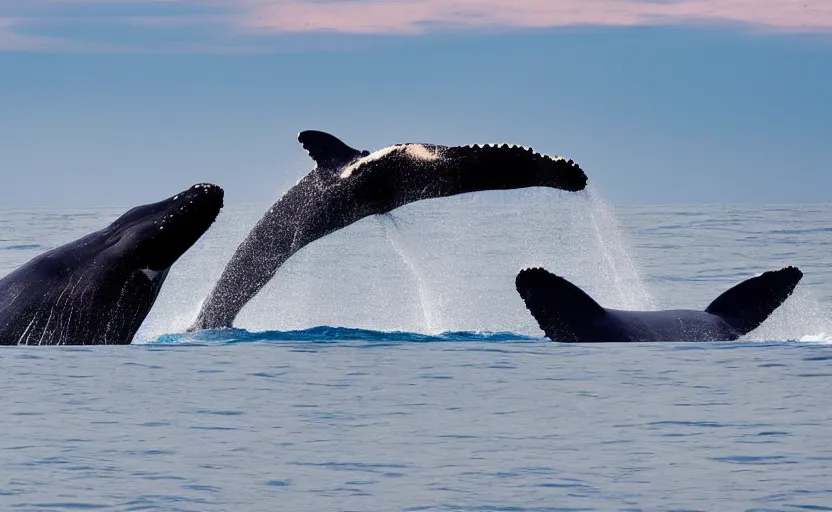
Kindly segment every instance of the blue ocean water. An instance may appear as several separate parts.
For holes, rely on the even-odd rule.
[[[832,412],[832,340],[831,205],[752,206],[730,205],[611,207],[590,193],[526,191],[479,194],[414,204],[388,215],[366,219],[299,252],[239,317],[238,330],[183,334],[228,258],[267,205],[228,206],[210,232],[175,265],[159,299],[132,347],[14,347],[0,350],[0,379],[4,395],[0,418],[0,510],[227,511],[339,511],[832,510],[832,451],[827,440]],[[607,306],[644,308],[703,307],[725,289],[750,276],[793,263],[806,273],[794,296],[759,329],[738,342],[704,344],[564,345],[545,341],[514,290],[513,277],[520,268],[539,264],[570,279]],[[31,210],[3,211],[0,217],[0,276],[41,252],[106,224],[123,209]]]

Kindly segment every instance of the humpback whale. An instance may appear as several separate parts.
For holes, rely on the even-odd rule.
[[[208,297],[190,330],[231,327],[241,309],[275,274],[280,266],[297,251],[313,241],[371,215],[385,213],[412,202],[477,191],[534,187],[547,187],[578,192],[586,187],[587,177],[578,165],[571,160],[543,155],[529,148],[512,145],[477,145],[450,147],[431,144],[405,143],[386,147],[372,153],[352,148],[331,134],[319,131],[302,131],[297,138],[317,166],[283,195],[264,215],[237,249]]]
[[[223,205],[223,189],[213,184],[198,184],[166,200],[133,208],[105,228],[39,255],[0,280],[0,344],[64,344],[71,345],[108,344],[129,344],[151,308],[173,263],[192,246],[213,223]]]
[[[704,310],[626,311],[604,308],[578,287],[568,281],[541,268],[524,269],[518,273],[515,282],[517,290],[545,335],[553,341],[566,342],[635,342],[680,341],[698,342],[713,341],[732,341],[755,329],[790,296],[803,274],[796,267],[788,267],[775,271],[770,271],[742,282],[721,294]]]

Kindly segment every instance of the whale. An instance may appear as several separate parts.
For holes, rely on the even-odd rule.
[[[395,144],[373,152],[352,148],[333,135],[322,131],[309,130],[299,133],[298,140],[317,166],[271,206],[238,247],[207,297],[189,331],[230,328],[241,309],[272,279],[281,265],[296,252],[312,242],[368,216],[387,213],[399,207],[417,201],[479,191],[536,187],[546,187],[570,191],[580,191],[586,187],[587,177],[578,164],[563,157],[545,155],[526,147],[506,144],[479,144],[464,146],[448,146],[420,143]]]
[[[791,294],[803,275],[798,268],[790,266],[776,271],[769,271],[740,283],[721,294],[703,310],[630,311],[604,308],[576,285],[542,268],[528,268],[520,271],[515,278],[516,289],[541,329],[550,340],[560,342],[690,342],[733,341],[759,327]]]
[[[217,217],[223,205],[223,188],[203,182],[165,200],[132,208],[106,227],[39,255],[0,279],[0,345],[75,345],[130,344],[156,299],[172,265],[207,231]]]

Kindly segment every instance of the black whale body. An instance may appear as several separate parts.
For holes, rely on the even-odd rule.
[[[105,228],[37,256],[0,280],[0,345],[53,344],[81,345],[94,344],[129,344],[153,305],[170,268],[176,260],[190,248],[214,222],[223,204],[223,190],[216,185],[199,184],[168,199],[131,209]]]
[[[550,340],[563,342],[638,342],[673,341],[703,342],[708,341],[732,341],[754,330],[789,297],[802,277],[802,272],[794,267],[787,267],[780,270],[767,272],[738,284],[718,297],[704,310],[625,311],[604,308],[578,287],[568,281],[541,268],[523,269],[516,277],[516,288],[540,327]]]
[[[332,135],[318,131],[303,131],[297,137],[317,166],[278,200],[260,220],[239,246],[206,300],[190,330],[231,327],[239,312],[275,274],[280,266],[298,250],[318,239],[370,215],[385,213],[412,202],[476,191],[538,187],[547,187],[571,191],[583,190],[587,183],[587,176],[574,161],[539,154],[529,148],[506,145],[480,145],[451,147],[428,144],[401,144],[388,147],[372,153],[351,148]]]

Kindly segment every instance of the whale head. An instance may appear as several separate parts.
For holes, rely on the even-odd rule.
[[[0,340],[5,344],[126,344],[130,342],[152,307],[171,266],[200,238],[216,219],[223,205],[223,190],[216,185],[199,184],[165,200],[133,208],[104,228],[38,256],[4,278],[0,282]]]
[[[151,279],[160,277],[164,273],[203,235],[216,219],[223,205],[224,189],[212,184],[197,184],[188,189],[160,202],[134,207],[117,219],[105,230],[106,240],[102,249],[102,256],[132,267]]]

